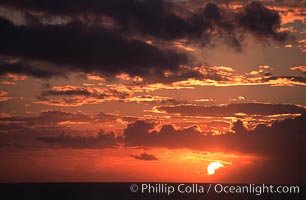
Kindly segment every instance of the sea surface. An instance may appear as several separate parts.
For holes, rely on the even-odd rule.
[[[32,200],[97,200],[136,199],[174,199],[178,200],[183,199],[188,199],[227,200],[236,200],[243,199],[250,200],[254,199],[269,200],[279,199],[298,200],[306,199],[305,190],[305,186],[299,186],[300,190],[299,193],[282,194],[270,193],[259,194],[253,190],[254,193],[242,193],[237,190],[237,192],[231,193],[227,193],[213,190],[216,184],[202,183],[186,183],[180,186],[179,192],[178,188],[181,183],[0,183],[0,189],[1,199],[7,200],[11,199]],[[225,186],[234,186],[236,189],[247,185],[233,184],[221,184]],[[210,191],[207,190],[210,186]],[[255,187],[256,185],[251,185]]]

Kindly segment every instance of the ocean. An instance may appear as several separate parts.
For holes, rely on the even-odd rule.
[[[262,185],[246,184],[234,184],[184,183],[0,183],[0,189],[1,199],[8,200],[12,199],[17,200],[97,200],[136,199],[134,200],[151,199],[174,199],[178,200],[182,199],[213,200],[234,200],[245,199],[250,200],[254,199],[269,200],[278,200],[282,199],[295,200],[299,200],[306,199],[305,192],[305,187],[299,185],[299,192],[296,191],[289,193],[289,189],[283,190],[287,193],[273,193],[259,189]],[[272,187],[277,187],[276,185],[272,185]]]

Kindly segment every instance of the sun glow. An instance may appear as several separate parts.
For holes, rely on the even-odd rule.
[[[225,166],[221,163],[219,162],[213,162],[209,164],[207,168],[207,171],[208,175],[212,175],[215,174],[215,171],[220,168]]]

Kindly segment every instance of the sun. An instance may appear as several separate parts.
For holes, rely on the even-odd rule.
[[[213,162],[209,164],[207,168],[207,171],[208,175],[212,175],[216,173],[214,172],[219,168],[224,167],[224,165],[222,163],[218,162]]]

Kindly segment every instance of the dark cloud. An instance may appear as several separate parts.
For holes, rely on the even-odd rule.
[[[152,131],[155,125],[152,123],[144,121],[136,121],[135,123],[129,124],[127,128],[124,130],[125,144],[128,146],[159,146],[173,148],[188,147],[188,143],[192,146],[196,146],[201,145],[199,141],[202,141],[203,135],[199,130],[197,126],[194,126],[180,130],[175,129],[172,125],[163,125],[160,131]]]
[[[15,116],[7,117],[1,117],[0,119],[4,122],[17,123],[21,123],[24,125],[44,125],[48,124],[51,125],[66,121],[76,122],[80,122],[91,121],[91,118],[87,115],[80,113],[72,113],[56,110],[48,110],[40,113],[40,115],[36,117],[19,117]]]
[[[301,113],[305,112],[305,108],[299,106],[286,104],[276,104],[254,103],[234,103],[236,104],[231,104],[216,106],[211,106],[189,105],[165,106],[159,106],[158,109],[162,111],[166,111],[168,113],[178,113],[182,115],[192,115],[213,116],[232,116],[236,114],[234,113],[239,113],[263,115],[286,114],[292,114]]]
[[[111,101],[115,100],[119,101],[123,101],[131,95],[126,92],[118,91],[116,89],[106,88],[91,87],[71,86],[56,86],[46,90],[42,91],[40,95],[37,98],[39,103],[50,105],[67,106],[75,106],[87,104],[93,104],[100,103],[104,101]]]
[[[84,87],[62,87],[64,88],[54,89],[54,88],[47,90],[42,91],[39,97],[37,98],[41,99],[45,99],[45,97],[54,96],[79,96],[94,97],[100,99],[104,99],[107,95],[104,93],[100,92],[95,89],[91,89]]]
[[[37,67],[34,66],[28,63],[18,62],[13,63],[5,62],[1,62],[0,60],[0,76],[8,74],[8,73],[12,74],[21,75],[26,75],[35,77],[40,78],[49,78],[58,76],[65,77],[65,74],[55,70],[51,69],[44,69]],[[0,36],[1,38],[1,34],[0,32]]]
[[[271,37],[277,40],[284,38],[277,36],[277,30],[280,20],[278,13],[268,9],[258,2],[252,2],[246,5],[243,11],[235,12],[221,8],[217,4],[211,3],[207,3],[203,8],[196,12],[192,12],[178,3],[161,0],[147,0],[143,1],[131,0],[115,0],[111,1],[105,0],[95,0],[89,1],[83,0],[73,1],[69,0],[59,1],[51,1],[15,0],[3,0],[0,5],[15,9],[19,9],[27,11],[38,11],[43,12],[49,15],[78,17],[83,15],[100,16],[107,16],[113,19],[120,25],[120,29],[129,32],[137,32],[165,39],[181,38],[185,37],[192,38],[200,38],[205,32],[220,28],[227,31],[233,31],[237,24],[243,26],[247,31],[254,32],[259,36]],[[178,11],[182,15],[177,15]]]
[[[155,155],[146,153],[145,151],[144,153],[143,153],[139,155],[132,155],[130,156],[136,159],[143,160],[151,161],[154,160],[158,160],[158,159]]]
[[[159,0],[147,0],[143,1],[131,0],[118,1],[96,0],[89,1],[83,0],[74,1],[68,0],[59,1],[3,0],[0,4],[11,9],[18,9],[25,12],[26,25],[17,25],[4,18],[0,18],[0,54],[7,56],[16,57],[33,61],[42,61],[54,64],[50,71],[17,65],[7,65],[2,69],[3,73],[12,71],[18,74],[27,74],[37,77],[46,78],[57,75],[55,67],[64,71],[98,72],[108,75],[118,74],[123,72],[135,75],[147,76],[151,75],[163,77],[163,71],[177,71],[180,65],[195,65],[194,61],[189,54],[175,51],[168,48],[162,48],[147,44],[141,40],[153,37],[163,41],[171,39],[187,39],[187,43],[192,42],[203,45],[215,43],[208,40],[221,39],[235,48],[241,49],[241,44],[245,32],[250,32],[257,38],[261,40],[271,39],[282,42],[286,37],[285,32],[278,32],[280,25],[280,17],[278,13],[267,8],[258,2],[251,2],[237,12],[213,3],[207,3],[203,8],[192,11],[183,7],[178,3]],[[63,16],[70,16],[70,23],[40,23],[40,15]],[[105,16],[109,17],[108,23],[112,24],[110,29],[100,19]],[[196,72],[183,74],[180,78],[199,76]]]
[[[124,92],[118,91],[115,89],[108,89],[110,88],[105,89],[92,87],[87,87],[69,86],[57,86],[59,87],[54,87],[50,89],[42,91],[39,97],[40,98],[42,98],[50,96],[82,96],[93,97],[99,99],[103,99],[110,96],[114,97],[118,97],[119,99],[123,99],[129,96],[129,94]]]
[[[236,133],[241,133],[243,134],[248,132],[248,131],[245,126],[244,126],[242,121],[241,120],[237,120],[239,121],[233,123],[233,125],[232,130]]]
[[[300,116],[293,119],[288,118],[282,121],[274,121],[270,127],[263,124],[257,125],[255,129],[248,131],[245,127],[243,123],[239,120],[233,124],[232,129],[234,131],[222,135],[212,136],[208,133],[202,132],[197,126],[193,126],[186,128],[178,129],[171,125],[164,125],[157,131],[156,124],[148,121],[137,121],[129,124],[124,131],[123,137],[117,137],[112,133],[105,133],[102,129],[97,136],[83,136],[82,132],[75,130],[68,130],[61,126],[54,126],[56,122],[66,121],[68,120],[73,122],[88,121],[100,122],[99,119],[112,120],[116,118],[108,114],[97,114],[89,117],[79,113],[71,114],[59,111],[47,111],[35,118],[1,117],[1,144],[33,144],[33,140],[38,137],[37,141],[56,146],[76,148],[90,148],[113,147],[120,143],[123,143],[128,146],[153,147],[182,148],[199,149],[207,151],[217,151],[232,152],[238,151],[244,153],[253,153],[276,157],[282,156],[287,157],[295,157],[300,155],[295,153],[303,153],[300,148],[306,145],[305,130],[306,117],[305,113]]]
[[[246,131],[241,124],[239,129],[236,129],[236,134],[231,137],[229,136],[227,140],[224,139],[224,142],[233,145],[239,151],[244,152],[255,153],[265,155],[274,159],[286,159],[290,160],[296,164],[300,162],[304,162],[303,164],[305,167],[306,162],[304,158],[306,158],[306,152],[303,147],[306,145],[306,125],[305,127],[306,119],[306,113],[303,113],[302,115],[293,119],[292,118],[288,118],[282,121],[275,121],[270,127],[262,124],[257,125],[255,129],[251,131]]]
[[[175,99],[175,98],[163,96],[145,95],[133,96],[133,89],[129,89],[130,93],[122,91],[119,91],[115,88],[111,89],[111,88],[88,87],[74,86],[58,86],[42,91],[38,98],[38,103],[47,104],[47,105],[70,106],[88,104],[93,104],[100,103],[106,101],[115,101],[128,103],[133,102],[142,103],[165,104],[173,104],[186,103],[186,101],[180,101]]]
[[[199,80],[205,80],[210,79],[208,80],[223,81],[228,81],[229,79],[223,75],[218,72],[219,71],[210,67],[200,67],[206,72],[201,72],[199,69],[191,67],[181,66],[175,73],[171,73],[165,76],[154,76],[146,77],[145,81],[150,82],[156,82],[168,84],[170,83],[182,81],[187,80],[191,78]]]
[[[81,130],[72,129],[67,127],[65,123],[78,125],[79,124],[97,124],[97,128],[99,127],[98,123],[107,123],[111,122],[115,123],[117,119],[130,122],[138,120],[135,118],[123,118],[117,115],[109,114],[100,112],[90,115],[84,114],[80,112],[74,112],[74,113],[57,110],[49,110],[41,112],[39,116],[32,117],[4,116],[0,117],[0,145],[4,147],[23,145],[46,147],[41,145],[46,144],[51,144],[60,146],[82,148],[98,148],[111,146],[120,141],[120,138],[114,137],[113,133],[104,133],[102,129],[97,136],[87,136],[88,133]],[[112,143],[112,138],[117,138]],[[44,141],[44,143],[38,142],[39,141]],[[37,138],[41,138],[38,141]]]
[[[290,149],[300,148],[304,145],[297,145],[295,144],[305,143],[306,115],[304,114],[294,119],[289,118],[283,121],[275,121],[271,127],[262,124],[258,125],[254,130],[249,131],[244,127],[243,123],[239,120],[233,124],[232,132],[216,136],[212,136],[201,131],[196,125],[188,128],[178,129],[171,125],[163,125],[159,131],[154,130],[155,124],[150,122],[142,121],[137,121],[129,125],[124,131],[125,144],[129,146],[150,146],[174,148],[184,148],[199,149],[211,151],[224,151],[228,152],[237,151],[244,153],[254,153],[271,155],[276,156],[280,156],[277,151],[283,151],[282,147],[286,147],[287,152],[285,156],[289,156],[293,153]],[[269,144],[275,144],[272,146]]]
[[[78,148],[101,148],[116,147],[121,141],[121,137],[117,137],[112,133],[106,133],[102,130],[95,136],[83,130],[78,130],[74,128],[68,128],[65,124],[66,122],[73,125],[84,124],[96,124],[98,129],[101,124],[99,123],[107,123],[111,122],[116,123],[116,119],[120,119],[131,122],[137,120],[136,118],[123,118],[117,115],[109,114],[100,112],[90,115],[84,114],[80,112],[66,112],[58,110],[48,110],[42,112],[40,115],[33,117],[4,116],[0,117],[0,145],[3,148],[13,147],[17,148],[26,146],[33,147],[39,147],[44,148],[49,147],[49,145],[57,147]]]
[[[188,20],[180,17],[173,13],[172,11],[177,5],[161,0],[147,0],[143,1],[131,0],[115,0],[111,1],[105,0],[98,0],[88,1],[84,0],[72,1],[68,0],[60,1],[35,1],[31,0],[21,1],[17,0],[15,1],[3,1],[0,5],[6,6],[11,8],[32,11],[38,11],[43,12],[49,15],[77,17],[84,15],[97,16],[107,16],[113,19],[119,25],[121,30],[128,32],[130,31],[135,32],[135,31],[165,39],[172,39],[192,35],[201,34],[201,27],[198,28]]]
[[[40,94],[43,96],[61,96],[65,95],[69,96],[78,95],[86,96],[90,96],[93,94],[90,92],[85,88],[74,88],[74,89],[62,91],[60,91],[50,90],[44,91]],[[100,96],[103,98],[105,97],[103,97],[104,95]]]
[[[125,39],[118,34],[100,27],[87,25],[79,21],[72,22],[62,25],[26,26],[17,26],[4,18],[0,18],[0,43],[2,44],[0,48],[0,53],[4,55],[19,57],[35,60],[43,60],[55,64],[64,66],[73,71],[86,71],[84,72],[99,71],[108,74],[114,74],[124,72],[137,75],[154,74],[158,74],[165,70],[175,70],[181,64],[187,63],[187,56],[170,50],[161,50],[153,46],[137,40]]]
[[[20,126],[22,127],[21,128],[25,126],[48,125],[55,125],[61,122],[94,122],[96,123],[111,122],[121,117],[116,115],[99,112],[93,115],[89,115],[79,112],[74,112],[74,113],[57,110],[48,110],[40,113],[40,115],[35,117],[22,117],[14,116],[4,117],[0,117],[0,120],[4,123],[1,125],[5,125],[5,123],[13,124],[13,128],[15,125],[15,129],[16,129]]]
[[[254,1],[244,7],[244,11],[237,15],[238,20],[238,24],[245,29],[246,29],[256,36],[265,38],[266,37],[271,37],[276,40],[281,41],[285,40],[287,36],[284,32],[280,32],[276,31],[280,28],[281,22],[281,18],[278,12],[276,11],[271,10],[267,8],[260,3]]]
[[[59,135],[60,136],[52,137],[39,137],[38,136],[37,141],[43,142],[53,146],[58,146],[68,148],[112,148],[117,146],[118,145],[118,141],[114,134],[112,133],[105,133],[104,131],[100,131],[96,137],[90,136],[87,137],[83,136],[77,136],[65,135],[64,133]]]
[[[35,142],[36,138],[44,136],[45,137],[49,136],[51,137],[60,133],[64,132],[68,134],[75,135],[80,135],[82,132],[75,130],[68,130],[61,126],[55,125],[53,124],[27,123],[25,119],[16,118],[4,119],[2,117],[0,125],[1,127],[0,134],[0,143],[3,147],[15,146],[15,147],[27,145],[30,146],[34,146],[47,147],[41,143]]]
[[[80,113],[71,113],[62,111],[54,110],[50,110],[46,111],[43,111],[38,117],[26,118],[27,121],[33,123],[42,123],[44,124],[49,123],[49,124],[61,122],[66,121],[72,121],[78,122],[83,121],[90,121],[91,118],[87,115]]]

